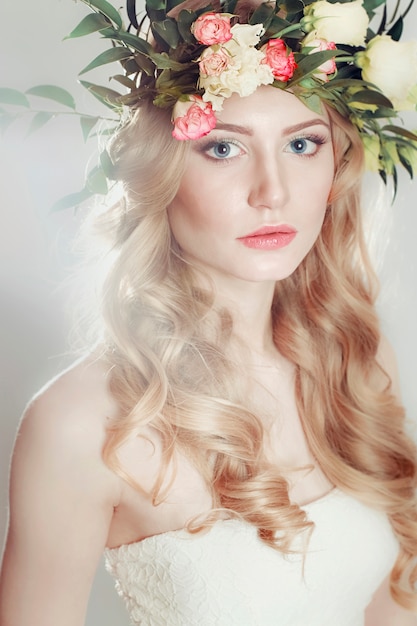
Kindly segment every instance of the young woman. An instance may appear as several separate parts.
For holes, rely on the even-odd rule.
[[[145,99],[112,140],[110,154],[118,180],[123,182],[123,200],[95,218],[94,226],[107,236],[108,271],[102,287],[101,338],[94,350],[42,390],[28,406],[16,443],[11,476],[11,518],[0,586],[1,626],[82,626],[91,584],[102,551],[124,597],[133,623],[146,625],[303,626],[410,626],[417,624],[415,591],[417,536],[415,445],[405,436],[392,350],[381,335],[375,310],[376,282],[363,242],[360,205],[363,145],[358,129],[330,105],[310,108],[291,90],[260,82],[249,94],[230,93],[215,112],[198,101],[197,122],[179,114],[172,134],[172,112]],[[214,17],[223,28],[224,13]]]

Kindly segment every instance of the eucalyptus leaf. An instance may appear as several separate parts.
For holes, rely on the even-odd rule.
[[[76,208],[88,199],[95,195],[85,187],[81,191],[67,195],[55,202],[51,208],[51,212],[55,212],[68,209],[69,208]]]
[[[39,85],[31,88],[26,91],[26,94],[40,97],[51,100],[57,102],[74,110],[76,109],[76,105],[73,96],[66,90],[60,87],[53,85]]]
[[[178,28],[175,20],[169,18],[160,22],[156,22],[152,25],[154,30],[169,46],[169,47],[174,49],[177,47],[180,40],[180,36]]]
[[[85,115],[80,117],[80,123],[84,140],[86,142],[89,137],[91,132],[98,122],[100,118],[96,117],[88,116],[86,116]]]
[[[113,5],[106,0],[81,0],[87,5],[95,8],[117,25],[120,28],[122,28],[122,20],[119,12],[115,9]]]
[[[131,57],[132,56],[132,52],[123,47],[114,47],[107,50],[100,54],[94,59],[85,67],[81,71],[79,75],[86,73],[91,70],[103,65],[114,62]]]
[[[93,194],[107,194],[108,188],[106,176],[101,165],[97,165],[88,173],[85,186],[87,190]]]
[[[100,154],[99,158],[101,167],[105,175],[108,179],[115,180],[116,172],[115,167],[107,150],[103,150]]]
[[[403,30],[404,23],[403,22],[403,18],[400,16],[393,26],[391,27],[387,33],[394,41],[399,41],[401,37]]]
[[[75,38],[87,35],[100,30],[109,26],[109,21],[101,14],[97,13],[93,13],[88,15],[78,24],[76,28],[67,35],[64,39],[68,39]]]
[[[298,67],[294,75],[297,80],[298,77],[302,78],[318,69],[323,63],[339,55],[343,54],[343,52],[338,50],[324,50],[303,56],[300,60],[297,60]]]
[[[349,103],[352,104],[356,102],[361,103],[373,105],[380,107],[392,108],[392,104],[390,100],[385,96],[381,93],[373,90],[368,89],[368,90],[359,91],[353,94],[348,100]]]
[[[395,166],[393,166],[392,174],[393,182],[393,196],[392,201],[393,203],[395,199],[397,194],[398,184],[398,177],[397,170]]]
[[[280,2],[280,6],[283,7],[287,14],[292,15],[290,14],[295,14],[303,11],[304,9],[304,3],[300,0],[284,0],[284,2]]]
[[[178,17],[177,24],[178,30],[183,40],[188,43],[195,43],[195,38],[191,31],[191,26],[193,22],[197,19],[197,14],[193,11],[183,9],[180,12]]]
[[[56,116],[52,113],[41,111],[36,113],[32,119],[31,123],[29,127],[28,134],[29,135],[36,131],[42,127],[48,122]]]
[[[7,112],[2,111],[0,115],[0,130],[3,134],[7,129],[17,118],[17,116],[9,113]]]
[[[399,159],[401,163],[401,165],[405,168],[409,175],[412,180],[413,178],[413,170],[412,166],[404,153],[404,152],[400,146],[397,150]]]
[[[153,50],[152,46],[146,41],[142,39],[137,36],[132,34],[125,31],[114,31],[114,29],[107,29],[101,32],[102,37],[113,39],[124,43],[131,48],[145,54],[150,54]]]
[[[131,73],[136,73],[139,69],[149,76],[153,76],[155,72],[155,64],[147,55],[137,52],[134,57],[134,65],[132,64],[125,65],[125,69],[129,75]]]
[[[21,92],[15,89],[8,88],[4,87],[0,87],[0,103],[22,106],[29,108],[30,104],[25,95]]]
[[[120,74],[112,76],[112,80],[115,80],[121,84],[125,87],[131,90],[135,89],[136,87],[136,83],[125,75],[118,75]],[[135,55],[135,59],[136,57],[138,55]]]
[[[387,125],[382,128],[383,133],[384,132],[390,132],[399,135],[404,138],[412,140],[417,142],[417,134],[395,125]]]
[[[191,67],[196,64],[190,63],[181,63],[173,60],[165,53],[154,53],[149,56],[152,60],[158,69],[170,69],[176,71],[183,71]]]
[[[151,10],[159,11],[163,10],[166,11],[166,0],[146,0],[146,8],[148,11]]]
[[[122,98],[122,94],[111,89],[85,81],[80,80],[80,84],[84,87],[101,102],[112,110],[120,108],[120,99]]]
[[[259,24],[263,24],[266,30],[267,29],[274,16],[274,7],[264,4],[260,4],[254,12],[250,18],[249,23],[253,25]]]

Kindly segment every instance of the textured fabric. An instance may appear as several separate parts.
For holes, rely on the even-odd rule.
[[[118,592],[124,598],[133,624],[144,626],[363,626],[365,609],[376,589],[392,568],[398,551],[398,544],[385,515],[368,507],[335,488],[326,496],[304,507],[315,526],[304,563],[300,554],[286,556],[265,545],[257,536],[256,528],[239,520],[220,520],[207,533],[192,535],[184,530],[163,533],[138,542],[105,551],[106,567],[115,578]]]

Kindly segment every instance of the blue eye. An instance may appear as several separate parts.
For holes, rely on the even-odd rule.
[[[240,147],[233,142],[224,140],[222,141],[213,141],[211,142],[203,148],[204,151],[207,156],[213,159],[220,160],[226,160],[237,156],[242,153]]]
[[[289,143],[289,150],[294,154],[305,156],[312,156],[319,150],[319,146],[323,144],[325,140],[321,137],[300,137],[293,140]]]

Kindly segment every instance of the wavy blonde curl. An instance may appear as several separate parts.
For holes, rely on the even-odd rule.
[[[120,407],[120,415],[110,426],[103,455],[108,465],[136,487],[140,487],[123,471],[116,456],[120,445],[150,423],[161,435],[164,446],[163,462],[151,496],[156,506],[164,497],[163,478],[177,451],[185,452],[204,478],[213,498],[213,511],[226,508],[255,526],[264,542],[284,552],[290,551],[294,536],[313,527],[305,512],[289,500],[288,485],[280,470],[266,461],[263,451],[263,431],[260,418],[243,406],[238,373],[226,356],[225,348],[233,339],[233,322],[229,313],[215,308],[212,294],[198,288],[192,268],[184,262],[170,231],[166,209],[176,194],[187,159],[188,145],[172,139],[169,113],[145,104],[131,117],[110,148],[123,188],[123,199],[102,216],[102,227],[111,233],[110,246],[115,258],[103,287],[103,323],[112,391]],[[360,184],[363,162],[362,145],[354,127],[329,109],[336,165],[334,181],[322,231],[316,244],[293,275],[277,284],[273,307],[274,342],[281,353],[296,365],[296,400],[311,451],[331,483],[387,513],[402,548],[390,578],[394,600],[416,611],[417,603],[412,588],[417,576],[412,560],[417,553],[416,473],[414,444],[403,434],[403,412],[390,391],[390,381],[376,360],[380,336],[374,305],[378,286],[363,243],[360,204]],[[215,512],[200,523],[188,527],[195,531],[210,525],[216,518]]]

